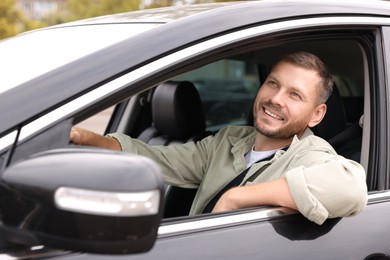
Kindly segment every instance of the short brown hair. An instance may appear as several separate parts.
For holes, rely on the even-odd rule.
[[[311,53],[300,51],[302,52],[297,52],[286,55],[279,59],[276,64],[282,62],[286,62],[299,67],[307,69],[316,71],[322,79],[321,89],[319,93],[320,95],[320,102],[325,103],[331,94],[333,90],[333,86],[334,84],[332,76],[328,68],[324,62],[320,58],[315,55]]]

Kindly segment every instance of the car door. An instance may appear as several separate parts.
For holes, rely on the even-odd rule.
[[[359,124],[362,130],[359,140],[359,155],[355,158],[366,168],[369,199],[367,207],[361,214],[349,218],[331,219],[319,226],[310,222],[297,213],[282,208],[263,208],[240,210],[235,212],[191,217],[168,218],[164,220],[159,230],[159,238],[154,248],[147,254],[134,256],[138,259],[152,259],[158,257],[196,259],[200,258],[215,259],[236,259],[241,256],[250,259],[385,259],[390,252],[387,242],[390,236],[384,227],[390,224],[385,216],[390,213],[390,196],[388,180],[388,159],[387,103],[383,97],[388,95],[386,88],[389,84],[389,79],[386,69],[389,63],[388,49],[389,33],[388,27],[382,27],[382,20],[367,18],[350,18],[346,23],[343,17],[324,17],[317,19],[299,19],[273,25],[277,30],[268,31],[266,26],[255,27],[259,32],[252,34],[246,30],[245,41],[239,37],[232,41],[236,35],[232,33],[221,37],[229,40],[217,47],[208,49],[202,60],[193,59],[192,69],[164,80],[190,80],[196,82],[203,80],[198,87],[200,91],[205,91],[204,97],[210,97],[219,87],[210,83],[208,89],[204,83],[208,79],[215,83],[215,73],[208,75],[203,68],[233,62],[257,65],[256,77],[259,85],[277,56],[295,50],[305,50],[313,52],[324,58],[334,73],[336,84],[343,100],[348,126]],[[224,124],[249,124],[249,121],[227,119],[223,122],[209,125],[211,131],[216,131]],[[131,113],[121,119],[123,123],[134,120]],[[225,75],[219,79],[228,87],[227,81],[232,80]],[[205,109],[206,117],[212,118],[215,113]],[[131,134],[130,130],[125,127],[116,129],[126,133]],[[210,99],[204,101],[205,106],[210,107]],[[244,118],[251,115],[246,108]],[[214,38],[204,45],[212,45]],[[224,104],[234,106],[225,99]],[[224,89],[225,94],[231,91]],[[215,99],[214,103],[222,102]],[[125,114],[116,114],[120,117]]]

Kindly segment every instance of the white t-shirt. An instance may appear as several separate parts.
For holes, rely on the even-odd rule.
[[[253,146],[251,150],[247,153],[245,154],[245,158],[247,162],[247,167],[249,167],[253,164],[258,161],[266,158],[270,156],[275,153],[279,149],[267,151],[255,151]]]

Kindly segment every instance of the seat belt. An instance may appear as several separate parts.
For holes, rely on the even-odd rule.
[[[251,166],[247,168],[238,175],[217,193],[210,201],[206,206],[202,213],[210,213],[219,199],[222,195],[224,193],[229,189],[235,187],[237,187],[243,180],[246,174],[253,165],[260,162],[272,159],[275,154],[275,153],[265,158],[259,160],[252,164],[252,166]],[[284,150],[288,148],[287,146],[286,148],[282,150]]]

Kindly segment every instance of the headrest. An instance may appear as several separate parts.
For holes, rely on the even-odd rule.
[[[155,128],[157,129],[160,134],[174,138],[187,139],[200,132],[205,131],[205,121],[203,109],[199,94],[193,83],[186,81],[177,82],[169,81],[159,85],[155,90],[152,101],[152,114]]]
[[[344,108],[337,86],[333,85],[333,90],[331,95],[328,99],[326,103],[327,107],[327,111],[322,121],[316,126],[312,128],[314,134],[326,140],[328,140],[335,136],[347,127],[346,115]]]

